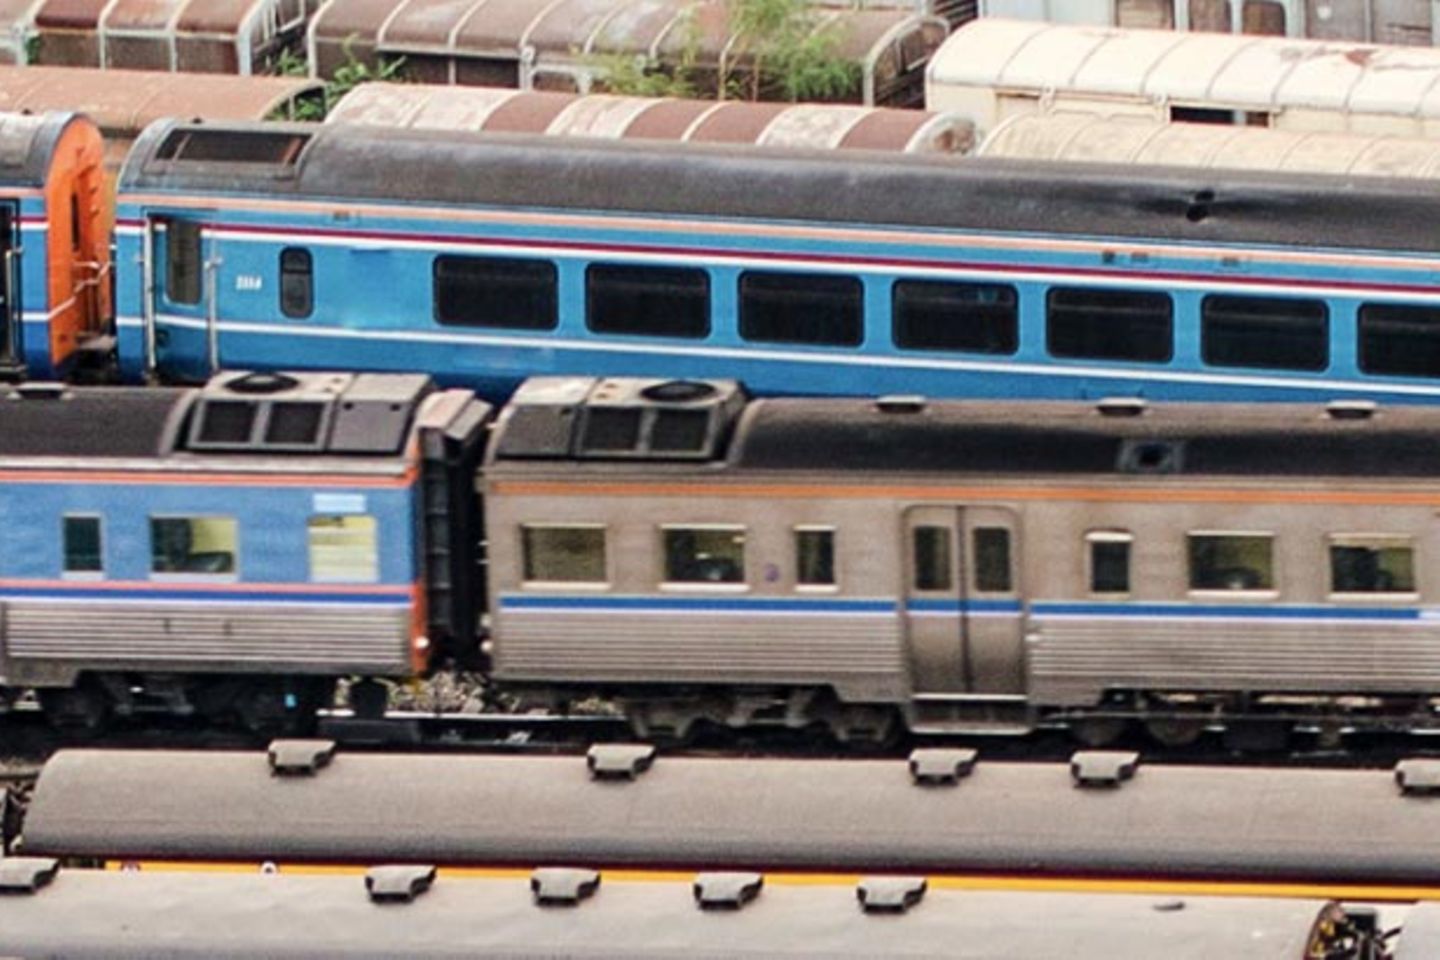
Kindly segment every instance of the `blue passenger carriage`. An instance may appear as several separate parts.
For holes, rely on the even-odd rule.
[[[118,236],[120,262],[144,265],[119,278],[117,316],[124,374],[202,379],[222,367],[418,370],[498,397],[533,373],[741,378],[756,393],[1082,398],[1135,394],[1157,399],[1320,400],[1358,396],[1424,403],[1440,398],[1440,288],[1435,281],[1434,199],[1424,182],[879,156],[798,155],[684,145],[554,142],[408,130],[160,122],[140,138],[121,178]]]
[[[0,397],[0,513],[6,541],[0,557],[0,702],[30,688],[61,718],[94,722],[106,711],[160,705],[174,712],[232,713],[255,724],[309,714],[340,676],[406,677],[426,672],[435,657],[461,655],[474,640],[472,601],[451,598],[449,560],[474,566],[464,497],[473,489],[473,452],[487,408],[466,391],[438,393],[420,376],[231,374],[203,388],[109,388],[70,392],[37,384]]]

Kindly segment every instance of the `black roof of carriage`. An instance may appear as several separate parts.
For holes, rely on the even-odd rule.
[[[42,186],[48,177],[56,149],[63,134],[72,123],[87,122],[77,113],[53,111],[39,114],[0,113],[0,184],[11,185]]]
[[[72,390],[49,384],[0,390],[0,456],[151,458],[162,455],[170,445],[176,428],[195,391],[183,388],[143,387],[101,387]]]
[[[849,399],[767,399],[753,402],[742,417],[730,449],[729,463],[742,468],[847,472],[939,472],[994,475],[1107,473],[1316,477],[1432,477],[1440,475],[1440,407],[1373,408],[1369,405],[1205,404],[1138,405],[1127,401],[1099,404],[1040,402],[948,401],[916,405]]]
[[[1375,178],[933,157],[844,151],[811,153],[720,145],[621,142],[356,126],[162,121],[152,124],[137,141],[121,175],[121,190],[286,195],[297,197],[763,218],[777,220],[977,229],[1207,242],[1235,242],[1385,250],[1427,250],[1435,248],[1434,182]]]

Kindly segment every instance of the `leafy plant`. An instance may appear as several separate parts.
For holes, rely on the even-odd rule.
[[[270,119],[288,119],[317,122],[322,121],[336,102],[350,91],[361,84],[375,81],[396,82],[403,80],[401,72],[405,62],[404,58],[381,59],[377,68],[357,58],[352,49],[356,36],[346,38],[342,47],[346,60],[337,67],[332,77],[325,81],[322,97],[318,100],[302,100],[297,102],[292,110],[281,107]],[[305,57],[285,48],[276,59],[272,71],[275,75],[305,77],[310,72]]]

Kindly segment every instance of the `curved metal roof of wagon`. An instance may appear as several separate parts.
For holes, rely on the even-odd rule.
[[[559,150],[550,138],[354,126],[217,123],[200,125],[160,121],[141,134],[120,175],[121,192],[224,193],[386,203],[399,202],[753,218],[762,220],[1125,237],[1207,243],[1231,241],[1335,248],[1424,251],[1435,246],[1434,214],[1414,185],[1397,179],[1306,176],[970,159],[863,152],[805,152],[727,145],[575,140]],[[252,162],[221,162],[185,158],[185,138],[205,144],[204,157],[223,154],[230,136],[251,137],[274,146],[270,156],[246,146]],[[1192,216],[1196,195],[1206,195],[1203,216]]]
[[[36,395],[13,387],[0,390],[0,457],[64,457],[157,458],[172,448],[181,421],[198,392],[189,388],[159,387],[98,387]]]
[[[998,124],[973,153],[977,156],[1053,161],[1195,167],[1202,168],[1435,179],[1440,178],[1440,140],[1324,131],[1300,131],[1246,126],[1193,123],[1159,123],[1136,117],[1110,117],[1085,113],[1047,113],[1034,115],[1016,114]]]
[[[325,122],[433,129],[484,131],[602,138],[726,142],[804,149],[861,149],[929,153],[966,153],[973,145],[973,125],[954,114],[837,104],[790,104],[534,92],[498,88],[408,84],[370,83],[355,87],[333,106]]]
[[[1008,893],[931,888],[907,909],[868,914],[858,906],[855,884],[805,885],[765,882],[754,900],[738,908],[701,910],[689,880],[617,880],[602,873],[595,894],[567,908],[537,904],[528,877],[475,879],[440,875],[412,899],[371,900],[361,876],[109,871],[61,868],[48,884],[32,892],[0,896],[3,951],[28,956],[214,958],[240,957],[331,958],[547,958],[560,957],[697,960],[740,957],[931,958],[1062,957],[1080,960],[1205,960],[1240,956],[1250,960],[1297,960],[1308,955],[1332,908],[1321,900]],[[1426,908],[1410,909],[1400,942],[1408,936],[1408,920]]]
[[[46,183],[57,147],[66,129],[74,123],[89,124],[89,120],[80,114],[66,110],[31,113],[8,112],[19,108],[4,104],[0,99],[0,185],[41,187]]]
[[[311,21],[308,38],[311,50],[321,43],[335,45],[349,41],[386,55],[520,56],[530,50],[541,60],[572,62],[597,53],[632,53],[660,57],[693,43],[701,63],[716,63],[736,40],[720,0],[401,0],[328,0]],[[945,21],[903,10],[827,10],[820,23],[841,25],[837,54],[857,57],[874,49],[905,24]]]
[[[178,117],[211,120],[260,120],[290,109],[302,99],[322,96],[324,84],[316,80],[300,77],[173,74],[153,71],[40,66],[0,66],[0,110],[36,113],[49,110],[76,110],[96,121],[106,136],[107,165],[118,169],[130,144],[147,125],[163,117]]]
[[[1062,402],[931,401],[916,411],[890,411],[877,401],[847,398],[775,398],[752,401],[737,425],[727,460],[745,469],[806,470],[840,473],[1055,474],[1156,474],[1127,463],[1136,446],[1164,442],[1177,452],[1163,472],[1173,476],[1257,476],[1387,478],[1432,478],[1440,475],[1440,408],[1397,406],[1374,408],[1336,407],[1332,417],[1321,404],[1150,404],[1138,415],[1105,415],[1097,404]]]
[[[1401,793],[1391,772],[1141,765],[1131,780],[1113,788],[1076,788],[1067,765],[979,761],[971,774],[950,787],[916,785],[903,760],[685,759],[662,757],[633,782],[591,779],[584,757],[341,754],[312,776],[275,777],[263,753],[69,750],[54,754],[39,775],[23,828],[23,850],[30,855],[155,859],[482,864],[569,864],[774,870],[905,871],[1387,885],[1440,885],[1440,802]]]
[[[30,44],[35,36],[35,15],[47,0],[0,0],[0,63],[13,64],[26,64],[30,58]]]
[[[1217,104],[1241,110],[1271,111],[1289,108],[1421,118],[1440,117],[1440,49],[1229,34],[1127,29],[998,19],[978,19],[956,30],[935,54],[927,70],[927,92],[948,85],[1083,94],[1160,102]]]
[[[45,0],[33,15],[36,28],[41,34],[41,57],[47,65],[63,65],[175,69],[176,63],[154,64],[154,53],[135,41],[162,42],[170,46],[167,58],[176,54],[174,46],[181,39],[238,41],[252,38],[258,30],[263,38],[266,29],[285,28],[282,0]],[[216,64],[220,72],[233,73],[246,63],[228,65]],[[266,23],[269,18],[277,21],[273,26]]]

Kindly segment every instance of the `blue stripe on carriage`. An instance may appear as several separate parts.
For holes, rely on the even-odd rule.
[[[734,597],[673,597],[524,595],[502,597],[499,604],[503,610],[564,610],[593,609],[611,611],[665,611],[686,612],[705,611],[851,614],[858,613],[895,613],[895,602],[887,600],[798,599]]]
[[[0,600],[35,599],[59,602],[76,601],[153,602],[254,603],[279,604],[335,604],[377,606],[409,606],[409,598],[401,594],[375,594],[317,591],[169,590],[162,588],[148,589],[59,588],[47,586],[38,588],[6,587],[0,590]]]
[[[921,613],[949,613],[958,614],[962,612],[971,613],[1010,613],[1019,614],[1022,606],[1018,600],[995,599],[991,600],[983,599],[911,599],[906,601],[905,607],[908,612]]]
[[[1033,616],[1094,617],[1137,617],[1195,619],[1222,618],[1332,620],[1420,620],[1425,614],[1418,608],[1380,607],[1338,607],[1313,605],[1168,604],[1046,603],[1034,603],[1030,609]],[[1432,616],[1440,616],[1437,610]]]

